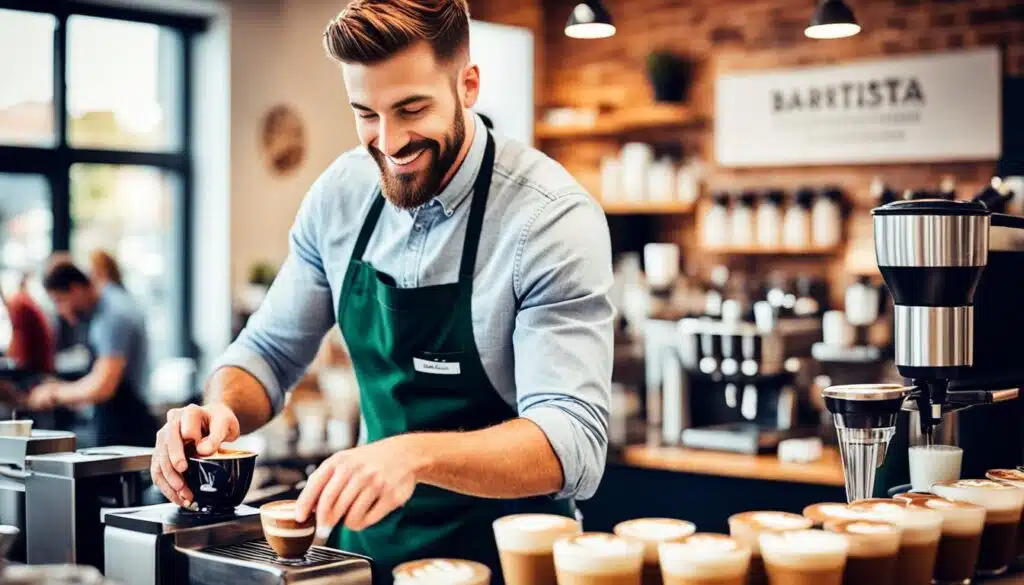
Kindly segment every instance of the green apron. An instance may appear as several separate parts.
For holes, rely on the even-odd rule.
[[[369,442],[410,432],[427,431],[468,431],[489,427],[517,417],[517,411],[500,397],[486,375],[474,340],[471,305],[473,275],[496,149],[489,133],[484,158],[475,182],[457,283],[411,288],[398,288],[361,258],[386,202],[378,192],[356,241],[339,299],[338,322],[352,358],[360,390],[361,406]],[[414,559],[443,557],[476,560],[491,567],[494,583],[501,583],[501,575],[491,522],[505,514],[528,512],[572,515],[572,503],[544,497],[512,501],[471,497],[421,483],[407,503],[374,526],[358,532],[343,528],[343,519],[329,541],[338,548],[373,558],[375,583],[391,583],[391,570],[399,563]]]

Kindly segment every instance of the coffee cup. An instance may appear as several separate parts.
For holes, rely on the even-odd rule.
[[[664,585],[745,585],[751,557],[750,548],[725,535],[708,533],[697,533],[677,542],[663,542],[658,545],[659,558]]]
[[[0,436],[9,437],[27,437],[31,436],[31,432],[33,425],[33,421],[29,419],[21,420],[8,420],[0,421]]]
[[[943,521],[941,514],[935,511],[922,508],[908,508],[904,502],[891,499],[866,499],[849,504],[852,510],[865,513],[867,517],[892,523],[901,529],[900,548],[897,562],[895,583],[902,585],[930,585],[936,562]]]
[[[935,494],[950,500],[970,502],[986,508],[986,518],[982,534],[976,572],[980,576],[991,576],[998,575],[1006,571],[1016,552],[1016,540],[1024,504],[1024,491],[1009,483],[987,479],[963,479],[954,481],[940,482],[933,484],[931,491]]]
[[[395,585],[489,585],[491,580],[491,571],[487,566],[477,562],[459,559],[442,559],[425,559],[406,562],[399,565],[392,572]]]
[[[493,523],[493,527],[503,575],[506,585],[556,585],[556,574],[553,555],[553,548],[555,541],[564,536],[578,534],[582,531],[579,522],[571,518],[556,515],[538,514],[519,514],[501,517]]]
[[[612,531],[619,536],[636,540],[644,545],[644,557],[643,576],[642,580],[644,585],[662,585],[662,576],[659,561],[658,545],[663,542],[678,542],[695,533],[696,529],[695,525],[687,521],[667,518],[643,518],[618,523]]]
[[[1017,469],[994,469],[987,472],[986,477],[990,479],[1004,481],[1024,490],[1024,471]],[[1019,558],[1024,557],[1024,516],[1023,514],[1017,537],[1017,555]]]
[[[860,519],[830,520],[824,524],[825,530],[846,536],[848,548],[843,580],[844,585],[894,585],[895,581],[901,538],[901,529],[893,524],[877,520]]]
[[[315,518],[312,514],[306,521],[301,523],[296,521],[297,500],[283,500],[267,503],[260,507],[261,522],[265,539],[281,560],[301,560],[312,544],[315,536]]]
[[[851,520],[865,517],[863,513],[859,513],[851,509],[847,504],[837,503],[820,503],[810,505],[804,508],[802,512],[803,516],[811,521],[814,528],[821,528],[826,522],[836,520]]]
[[[848,540],[842,535],[817,529],[805,529],[780,532],[761,532],[758,541],[770,585],[841,585],[847,560]]]
[[[644,554],[644,545],[636,540],[620,537],[613,534],[593,532],[586,532],[561,538],[554,543],[553,552],[558,585],[640,585]]]
[[[906,502],[908,506],[933,510],[943,515],[942,530],[933,577],[933,585],[963,585],[969,583],[973,575],[977,561],[986,514],[984,507],[966,502],[956,502],[928,493],[911,492],[895,496],[894,499]]]
[[[191,453],[187,458],[188,466],[184,474],[184,482],[192,493],[194,506],[198,511],[206,513],[228,513],[241,504],[250,486],[255,469],[256,454],[250,451],[231,449],[222,449],[213,455],[204,458]]]
[[[760,534],[764,532],[780,532],[809,529],[812,525],[811,520],[799,515],[785,512],[763,511],[752,511],[731,515],[728,520],[730,532],[730,536],[743,545],[749,547],[752,552],[748,575],[748,584],[753,585],[763,585],[768,583],[768,577],[760,550],[759,539]]]
[[[921,445],[910,447],[908,451],[910,479],[913,491],[927,492],[932,484],[939,481],[947,481],[960,479],[961,465],[963,451],[961,447],[946,445]]]

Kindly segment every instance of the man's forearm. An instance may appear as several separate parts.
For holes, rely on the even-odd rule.
[[[516,419],[480,431],[433,433],[416,433],[403,436],[420,455],[421,466],[417,471],[417,481],[468,495],[492,498],[518,498],[554,494],[562,488],[563,474],[561,465],[544,432],[534,423],[526,419]]]
[[[226,405],[235,415],[239,422],[241,435],[253,432],[269,422],[273,415],[272,405],[264,388],[257,379],[244,370],[234,367],[223,367],[214,372],[207,385],[204,399],[206,403],[220,403]]]

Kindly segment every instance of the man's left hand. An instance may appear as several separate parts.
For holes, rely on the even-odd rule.
[[[54,382],[47,382],[34,387],[29,393],[24,402],[24,406],[30,410],[34,411],[51,410],[57,405],[57,395],[59,388],[59,384]]]
[[[325,460],[310,477],[298,500],[297,519],[302,522],[315,510],[318,530],[334,526],[344,517],[345,526],[352,530],[362,530],[377,523],[394,510],[405,504],[411,497],[417,482],[416,472],[423,460],[414,435],[400,435],[337,453]]]

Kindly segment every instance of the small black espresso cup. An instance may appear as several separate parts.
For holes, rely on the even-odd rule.
[[[222,449],[212,456],[199,457],[193,450],[187,453],[188,467],[184,475],[185,483],[192,493],[194,502],[198,511],[204,513],[231,513],[243,501],[253,478],[255,468],[256,454],[250,451],[226,449]]]

